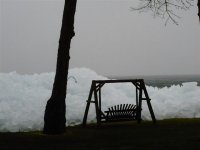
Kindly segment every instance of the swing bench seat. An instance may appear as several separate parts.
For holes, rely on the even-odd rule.
[[[136,120],[137,118],[137,106],[133,104],[119,104],[121,105],[116,105],[109,108],[108,107],[108,111],[104,111],[105,115],[104,116],[105,122],[126,121]]]

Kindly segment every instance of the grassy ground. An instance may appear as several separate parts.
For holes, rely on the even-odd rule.
[[[14,133],[0,133],[0,150],[43,150],[47,149],[54,150],[115,150],[135,150],[133,149],[142,150],[200,150],[200,119],[172,119],[168,120],[158,121],[157,125],[153,125],[151,122],[147,122],[143,121],[140,125],[135,122],[121,123],[109,124],[105,124],[98,128],[93,125],[83,128],[79,126],[66,128],[66,133],[62,135],[57,135],[52,136],[44,135],[40,132]]]

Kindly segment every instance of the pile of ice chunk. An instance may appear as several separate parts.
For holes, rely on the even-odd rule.
[[[43,122],[45,106],[47,101],[51,94],[54,76],[54,73],[47,73],[28,75],[21,75],[14,72],[9,73],[0,73],[0,132],[11,131],[9,132],[25,131],[42,130],[44,122]],[[149,95],[152,100],[151,102],[157,119],[174,118],[174,117],[179,118],[195,118],[200,117],[200,89],[194,81],[189,83],[184,83],[182,87],[178,85],[174,86],[161,88],[147,87]],[[99,75],[95,72],[86,68],[74,68],[69,71],[69,76],[74,76],[68,80],[68,91],[66,101],[66,120],[67,118],[66,126],[71,125],[80,124],[83,118],[86,102],[89,92],[92,80],[103,79],[107,79],[107,78]],[[127,103],[135,103],[135,87],[131,84],[122,84],[118,83],[116,84],[106,84],[102,89],[102,109],[105,110],[110,106]],[[150,120],[150,114],[145,102],[143,104],[142,118],[145,120]],[[88,118],[88,122],[92,122],[96,121],[94,107],[92,103],[91,105]]]

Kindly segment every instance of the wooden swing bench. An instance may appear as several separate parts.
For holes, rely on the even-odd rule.
[[[90,105],[92,102],[95,106],[96,113],[97,125],[100,125],[102,121],[103,122],[113,122],[126,121],[137,120],[138,123],[140,123],[142,119],[141,118],[142,102],[146,100],[153,123],[156,123],[156,119],[150,101],[151,100],[148,95],[145,85],[145,84],[143,79],[130,79],[128,80],[92,80],[92,82],[90,90],[88,97],[82,124],[84,128],[86,126],[87,118],[89,110]],[[132,83],[135,87],[136,99],[135,97],[136,105],[132,104],[121,104],[110,107],[108,110],[103,112],[101,107],[102,103],[101,96],[101,91],[102,87],[106,84],[113,84],[116,83]]]
[[[121,105],[116,105],[109,108],[108,107],[108,111],[104,111],[105,114],[103,115],[102,119],[105,119],[105,122],[112,122],[123,121],[127,121],[136,120],[137,116],[137,106],[133,104],[119,104]]]

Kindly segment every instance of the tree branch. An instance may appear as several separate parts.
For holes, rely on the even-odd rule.
[[[191,8],[189,7],[194,6],[191,4],[195,1],[193,0],[140,0],[141,3],[140,3],[139,7],[135,8],[130,8],[133,10],[145,11],[149,11],[153,12],[154,16],[161,16],[161,17],[166,19],[165,24],[165,25],[170,21],[175,24],[178,25],[177,19],[180,19],[181,17],[177,15],[178,14],[174,11],[178,9],[185,10],[185,11],[189,9]],[[198,0],[198,8],[200,8],[200,0]],[[200,20],[200,13],[198,13],[199,18]]]

